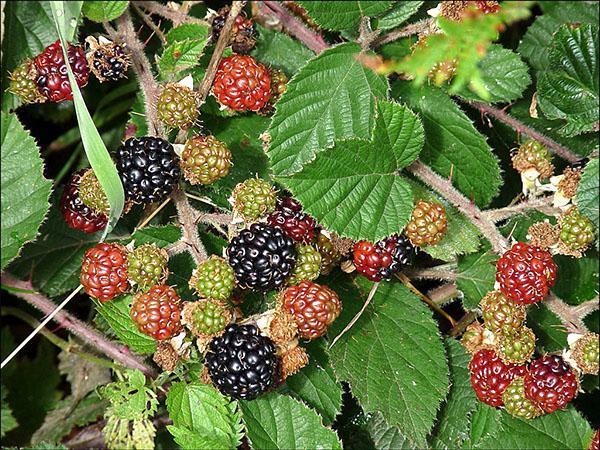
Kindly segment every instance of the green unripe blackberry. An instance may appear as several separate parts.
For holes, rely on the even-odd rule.
[[[584,216],[575,208],[572,208],[560,218],[559,223],[561,228],[560,235],[560,239],[565,246],[572,250],[581,250],[587,248],[590,244],[594,242],[595,236],[595,232],[593,223],[588,218]]]
[[[539,416],[543,414],[542,409],[525,396],[524,387],[524,377],[516,377],[509,385],[504,392],[502,397],[506,411],[510,414],[514,416],[529,420]]]
[[[597,375],[599,371],[599,336],[595,333],[587,333],[575,342],[572,348],[572,357],[573,359],[584,374],[593,374]]]
[[[189,302],[184,305],[183,314],[183,322],[192,332],[196,336],[201,336],[214,335],[219,333],[230,323],[232,316],[231,310],[223,303],[212,299],[210,300],[202,300],[195,302]]]
[[[45,102],[46,98],[39,92],[36,82],[37,74],[34,64],[29,58],[20,64],[10,75],[10,81],[8,91],[20,97],[24,104]]]
[[[482,317],[484,321],[484,326],[489,330],[496,334],[510,334],[521,327],[526,317],[525,307],[504,296],[500,291],[489,291],[483,298],[480,303],[480,308],[482,312]]]
[[[85,205],[89,207],[94,212],[97,214],[103,214],[108,216],[110,212],[110,204],[107,197],[94,172],[92,169],[88,169],[81,177],[79,187],[79,196]]]
[[[198,110],[196,93],[191,89],[185,86],[178,84],[172,83],[164,86],[159,96],[157,106],[157,114],[160,121],[173,128],[189,129],[195,123],[198,118]]]
[[[520,365],[525,363],[530,360],[535,348],[535,335],[532,330],[524,326],[510,334],[496,336],[498,340],[496,344],[498,355],[505,364],[513,364]]]
[[[245,221],[254,221],[269,214],[275,210],[276,204],[276,191],[270,183],[260,178],[250,178],[241,183],[236,186],[232,194],[233,202],[234,212],[242,217]]]
[[[164,283],[167,278],[169,273],[167,268],[168,258],[167,252],[152,243],[146,243],[133,250],[129,255],[128,277],[131,282],[136,283],[138,290],[145,291],[156,285]]]
[[[308,280],[310,281],[314,280],[319,276],[321,267],[322,257],[318,250],[311,246],[310,245],[296,244],[297,262],[295,267],[288,281],[288,285],[294,285],[304,280]]]
[[[554,169],[551,156],[546,147],[538,141],[531,140],[521,145],[517,151],[512,157],[512,165],[520,174],[529,169],[535,169],[540,174],[540,178],[545,179],[549,178],[552,174]]]
[[[233,270],[226,260],[220,257],[213,255],[207,260],[201,263],[194,271],[190,280],[189,285],[191,289],[195,290],[199,297],[224,301],[229,298],[235,286],[235,276]]]
[[[213,136],[195,136],[186,142],[185,146],[180,159],[180,165],[186,180],[192,184],[197,185],[197,184],[208,185],[224,177],[228,174],[232,164],[231,159],[231,153],[224,143],[218,140]]]

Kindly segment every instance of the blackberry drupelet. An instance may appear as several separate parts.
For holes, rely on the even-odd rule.
[[[227,255],[229,263],[233,269],[240,288],[266,291],[276,289],[283,286],[287,278],[292,272],[296,264],[297,256],[293,240],[284,234],[281,230],[262,223],[256,223],[241,231],[238,236],[232,239],[227,249]]]
[[[129,138],[117,151],[117,166],[127,199],[137,203],[149,203],[162,200],[171,193],[180,177],[179,159],[175,153],[172,145],[162,138],[151,137]]]
[[[228,326],[223,334],[213,339],[209,345],[209,350],[205,357],[205,363],[212,382],[220,392],[235,399],[251,400],[269,390],[277,381],[278,361],[276,354],[276,346],[270,338],[260,335],[259,329],[253,325],[242,325],[234,324]]]

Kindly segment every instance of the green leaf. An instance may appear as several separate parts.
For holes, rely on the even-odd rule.
[[[134,239],[136,247],[145,243],[153,243],[162,248],[174,243],[181,239],[181,227],[174,225],[163,225],[161,226],[149,226],[136,230],[132,237]]]
[[[308,60],[314,56],[314,53],[298,41],[293,39],[286,34],[256,25],[259,33],[255,49],[251,52],[255,58],[262,63],[282,70],[289,76],[295,74]]]
[[[501,411],[485,404],[481,402],[478,402],[475,410],[472,415],[471,420],[470,438],[462,448],[468,449],[473,448],[480,448],[481,442],[484,440],[489,440],[494,438],[499,433]]]
[[[325,425],[331,425],[341,409],[342,397],[342,388],[336,379],[321,341],[309,343],[307,348],[310,358],[309,364],[296,374],[286,379],[286,386],[293,394],[319,413],[323,418]]]
[[[527,66],[516,53],[499,45],[494,44],[490,46],[486,55],[479,63],[482,81],[489,95],[488,99],[483,101],[492,103],[501,102],[510,102],[520,98],[525,90],[531,82]],[[462,89],[458,94],[465,98],[475,100],[483,100],[483,99],[468,89]]]
[[[377,450],[411,450],[415,448],[410,441],[403,436],[398,428],[390,426],[385,420],[384,416],[380,412],[376,412],[371,415],[366,424],[366,428],[373,442],[373,447]]]
[[[88,1],[83,2],[83,7],[82,11],[85,16],[92,21],[101,23],[113,20],[121,16],[127,8],[129,3],[127,0],[121,1]]]
[[[411,180],[414,201],[423,200],[434,201],[442,204],[445,208],[448,219],[448,228],[446,234],[441,242],[433,246],[427,246],[420,249],[432,257],[445,261],[453,261],[458,255],[467,254],[477,251],[480,245],[479,231],[470,221],[445,199],[439,195],[426,189],[421,183]]]
[[[390,282],[380,284],[370,304],[356,323],[339,340],[330,350],[330,358],[338,379],[348,381],[354,394],[366,412],[381,411],[389,425],[396,427],[418,447],[426,447],[425,438],[432,429],[439,405],[445,397],[448,390],[448,369],[443,345],[436,324],[429,309],[405,287],[397,283]],[[343,300],[344,308],[342,314],[330,328],[329,336],[336,336],[359,310],[362,302],[372,284],[361,280],[364,296],[341,284],[333,287]]]
[[[357,26],[362,17],[373,17],[378,15],[389,9],[393,2],[389,1],[367,1],[353,0],[355,1],[333,2],[298,1],[298,3],[305,8],[318,25],[324,28],[337,31],[349,29]]]
[[[538,100],[540,108],[549,119],[562,119],[566,122],[559,132],[566,136],[572,136],[598,129],[598,118],[600,114],[599,100],[598,27],[588,24],[584,24],[574,29],[566,25],[562,26],[553,38],[549,58],[550,68],[540,76],[537,87],[538,93]]]
[[[107,234],[113,229],[120,217],[124,206],[124,191],[115,165],[111,158],[87,108],[70,66],[70,64],[66,64],[69,80],[72,90],[74,104],[81,136],[82,143],[91,166],[107,197],[110,205],[109,221],[100,241],[103,241]],[[61,1],[52,1],[51,6],[53,18],[60,37],[64,58],[68,63],[68,56],[65,49],[70,36],[69,31],[73,23],[77,23],[79,11],[75,15],[69,2]]]
[[[202,53],[207,42],[207,37],[196,39],[187,38],[181,41],[176,41],[166,47],[158,63],[158,67],[161,77],[165,79],[173,77],[183,70],[193,67],[198,63],[198,59]]]
[[[597,24],[599,19],[599,5],[595,2],[564,2],[560,1],[552,2],[546,1],[539,3],[544,10],[544,14],[536,18],[535,22],[530,26],[519,44],[518,51],[530,64],[536,71],[543,71],[549,68],[549,63],[548,56],[550,49],[550,44],[554,34],[562,24],[571,23],[586,23]]]
[[[418,10],[424,2],[422,1],[417,1],[407,0],[409,1],[396,2],[389,11],[385,12],[377,21],[377,28],[383,30],[387,30],[398,26],[404,22],[418,11]]]
[[[43,177],[43,165],[36,142],[23,127],[15,115],[2,112],[0,137],[2,170],[0,183],[1,199],[1,248],[0,269],[4,269],[9,262],[17,255],[25,243],[35,239],[41,223],[49,208],[48,200],[52,183]]]
[[[396,82],[391,93],[421,115],[425,132],[425,146],[419,157],[426,164],[439,174],[445,177],[452,175],[453,184],[467,197],[474,200],[479,207],[487,206],[497,194],[502,180],[497,158],[492,152],[483,135],[476,130],[471,121],[450,97],[438,88],[430,86],[415,87],[407,82]]]
[[[303,165],[312,160],[319,151],[331,146],[334,142],[346,138],[358,138],[369,139],[374,122],[375,97],[386,98],[388,87],[385,77],[378,76],[358,62],[355,58],[360,51],[360,45],[352,43],[346,43],[326,50],[306,64],[290,81],[286,91],[278,102],[268,133],[270,137],[270,145],[267,153],[271,162],[273,174],[277,177],[289,175],[302,169]]]
[[[196,443],[193,448],[235,448],[241,443],[242,431],[241,419],[236,404],[232,403],[212,386],[199,383],[187,384],[181,382],[172,384],[167,395],[166,405],[169,412],[169,416],[173,421],[173,426],[167,428],[175,436],[175,441],[185,448],[190,448],[184,430],[193,435],[191,441]]]
[[[579,211],[593,222],[597,233],[600,229],[599,218],[599,158],[594,158],[585,166],[578,188],[576,198]]]
[[[293,398],[288,396],[271,393],[250,401],[240,401],[243,420],[246,427],[248,440],[253,448],[290,450],[295,449],[341,449],[341,445],[335,432],[323,426],[319,416],[312,410]]]
[[[8,393],[7,389],[3,385],[0,391],[0,407],[1,411],[0,418],[0,437],[4,437],[5,434],[18,426],[18,422],[13,415],[11,408],[6,399]]]
[[[78,286],[82,260],[85,251],[96,244],[100,238],[101,232],[89,234],[68,227],[57,205],[58,197],[52,203],[57,206],[51,208],[47,219],[40,229],[40,237],[35,241],[25,246],[21,255],[10,266],[11,272],[24,278],[30,278],[36,288],[51,297],[56,297],[69,291]],[[119,236],[112,236],[107,240],[112,241],[119,238]]]
[[[170,29],[166,36],[168,44],[174,44],[175,42],[184,41],[188,39],[193,40],[198,40],[207,39],[209,34],[209,26],[207,25],[196,23],[186,23]]]
[[[553,258],[558,267],[558,275],[555,286],[551,289],[557,296],[566,302],[573,305],[578,305],[597,296],[598,292],[599,273],[598,270],[598,253],[596,249],[588,249],[582,258],[574,258],[562,255],[555,255]]]
[[[70,385],[73,402],[75,403],[82,399],[89,393],[101,385],[108,384],[111,380],[111,374],[109,369],[83,358],[75,353],[63,350],[58,356],[59,360],[58,367],[61,373],[65,375]],[[71,343],[72,346],[77,346],[77,343]]]
[[[422,147],[423,133],[420,121],[409,109],[392,102],[378,101],[377,116],[372,142],[361,139],[354,139],[336,142],[333,148],[318,153],[315,160],[290,177],[279,179],[303,205],[304,210],[314,216],[320,223],[341,236],[374,241],[398,232],[407,224],[412,210],[412,195],[410,186],[405,179],[397,175],[397,171],[414,160]]]
[[[532,420],[518,419],[503,411],[500,414],[500,429],[496,436],[490,437],[482,441],[482,445],[477,448],[495,449],[493,450],[522,448],[533,449],[587,449],[593,432],[588,422],[571,406],[566,410],[559,410],[551,414],[547,414]]]
[[[568,347],[567,336],[566,330],[560,318],[547,308],[543,302],[534,308],[528,308],[527,312],[528,324],[534,332],[536,337],[536,344],[541,354],[548,352],[559,352]]]
[[[458,289],[464,293],[463,304],[464,308],[469,310],[476,309],[484,295],[488,292],[494,289],[497,256],[488,247],[481,252],[461,257],[458,262],[457,285]]]
[[[471,357],[456,340],[446,339],[445,341],[449,363],[451,388],[448,395],[438,414],[437,423],[430,440],[431,446],[435,449],[448,449],[459,448],[463,441],[467,439],[470,422],[470,417],[477,405],[478,401],[470,382],[470,374],[468,368]]]
[[[133,351],[142,354],[149,354],[156,352],[156,341],[152,338],[140,332],[129,314],[132,300],[132,295],[126,295],[105,303],[97,304],[96,307],[97,312],[107,321],[119,339]]]

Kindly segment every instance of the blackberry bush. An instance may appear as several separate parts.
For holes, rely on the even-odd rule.
[[[597,311],[598,307],[598,2],[391,1],[107,2],[2,2],[1,225],[2,347],[1,446],[8,448],[75,448],[102,441],[109,448],[239,448],[490,448],[509,449],[597,447],[598,361]]]

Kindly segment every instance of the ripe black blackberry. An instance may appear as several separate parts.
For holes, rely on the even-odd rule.
[[[232,239],[227,249],[227,253],[229,264],[233,269],[240,288],[266,291],[276,289],[282,286],[295,267],[297,256],[293,240],[284,234],[283,230],[261,223],[256,223],[241,231],[239,235]]]
[[[101,36],[98,40],[92,36],[86,37],[87,49],[87,60],[91,70],[96,76],[100,82],[111,81],[116,81],[125,77],[130,64],[130,57],[125,49],[125,44],[121,44],[113,42]]]
[[[129,138],[117,151],[117,166],[127,199],[137,203],[149,203],[162,200],[171,193],[180,176],[179,159],[175,153],[172,145],[165,140],[157,137]]]
[[[261,335],[258,328],[253,325],[243,325],[233,324],[228,326],[223,334],[213,339],[209,345],[209,350],[205,356],[205,363],[211,380],[220,392],[235,399],[252,400],[269,389],[277,382],[278,360],[276,353],[276,346],[270,338]]]

